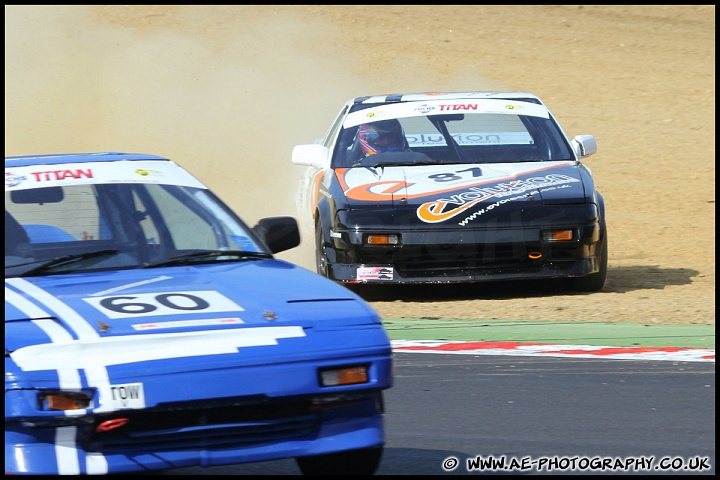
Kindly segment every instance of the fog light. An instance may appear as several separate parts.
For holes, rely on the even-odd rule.
[[[92,397],[86,394],[74,392],[55,392],[42,395],[40,395],[40,402],[48,410],[60,411],[86,409],[90,407]]]
[[[560,230],[544,231],[542,237],[543,241],[568,241],[573,240],[573,229],[567,229],[565,230]]]
[[[336,386],[349,385],[363,383],[367,383],[369,380],[368,370],[366,366],[355,366],[351,367],[346,367],[323,370],[320,373],[321,386]]]
[[[367,236],[366,243],[370,245],[399,245],[399,235],[395,234],[371,234]]]

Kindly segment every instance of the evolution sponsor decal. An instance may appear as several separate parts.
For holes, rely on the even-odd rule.
[[[491,211],[495,208],[505,204],[509,202],[526,199],[527,195],[533,195],[552,190],[564,188],[569,188],[569,185],[565,184],[557,187],[551,187],[533,191],[515,197],[505,198],[492,203],[481,209],[471,214],[457,224],[464,227],[471,221],[487,212]]]
[[[368,169],[337,169],[336,172],[339,183],[348,199],[369,202],[392,202],[394,196],[400,195],[408,200],[431,196],[451,195],[446,198],[438,200],[448,203],[463,204],[482,196],[501,197],[498,192],[507,190],[505,196],[514,195],[528,190],[571,182],[579,182],[577,178],[559,173],[543,175],[539,172],[570,167],[575,171],[574,162],[543,162],[543,166],[528,169],[526,164],[466,165],[459,166],[443,165],[435,166],[391,167],[383,168],[381,173]],[[432,224],[432,216],[428,218]]]
[[[544,176],[532,177],[499,183],[488,187],[470,187],[467,191],[444,198],[422,204],[417,210],[417,215],[419,219],[427,223],[435,223],[442,222],[454,217],[480,202],[493,198],[502,198],[534,190],[541,186],[548,187],[581,181],[565,175],[549,174]],[[487,211],[493,209],[495,204],[486,206]],[[513,198],[516,199],[524,198],[524,194]],[[456,205],[456,207],[449,206]]]
[[[704,362],[715,362],[715,350],[699,348],[661,347],[621,347],[578,345],[563,345],[524,343],[507,341],[495,341],[491,342],[473,341],[396,340],[391,340],[393,351],[404,352],[476,355],[492,355],[583,358],[626,360],[681,361]]]

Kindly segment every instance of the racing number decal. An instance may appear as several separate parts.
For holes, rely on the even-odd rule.
[[[466,172],[471,172],[472,177],[482,177],[482,172],[481,168],[477,167],[473,167],[463,170],[459,170],[455,172],[451,173],[439,173],[427,176],[428,178],[436,182],[448,182],[464,178],[458,174]]]
[[[115,312],[131,314],[135,315],[153,312],[157,310],[158,306],[148,303],[132,302],[137,297],[131,296],[121,296],[105,298],[100,301],[100,305],[107,309]],[[169,294],[158,294],[154,299],[158,304],[172,309],[185,310],[203,310],[209,307],[208,302],[198,296],[182,293],[171,293]]]
[[[187,291],[185,292],[170,292],[85,298],[84,300],[107,315],[108,318],[134,318],[146,316],[175,315],[189,313],[239,312],[244,309],[217,291]]]

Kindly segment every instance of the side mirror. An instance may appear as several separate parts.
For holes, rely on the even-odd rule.
[[[323,145],[315,144],[308,144],[304,145],[297,145],[293,148],[292,157],[292,163],[298,165],[311,166],[325,169],[330,167],[330,150]]]
[[[573,145],[579,158],[587,157],[597,152],[597,143],[595,137],[592,135],[576,135],[573,140]]]
[[[272,253],[277,253],[297,247],[300,243],[300,236],[297,222],[294,217],[284,216],[279,217],[270,217],[261,219],[253,228],[255,232],[267,245],[270,249]]]

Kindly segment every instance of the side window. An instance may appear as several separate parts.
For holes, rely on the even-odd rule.
[[[331,149],[336,138],[338,132],[341,127],[343,121],[347,110],[347,106],[344,106],[336,117],[325,138],[323,142],[323,145]]]
[[[344,107],[336,118],[329,132],[324,144],[328,148],[333,152],[333,161],[332,168],[345,167],[350,166],[353,161],[349,158],[352,154],[351,150],[357,127],[346,129],[342,129],[342,124],[346,117],[348,107]]]

